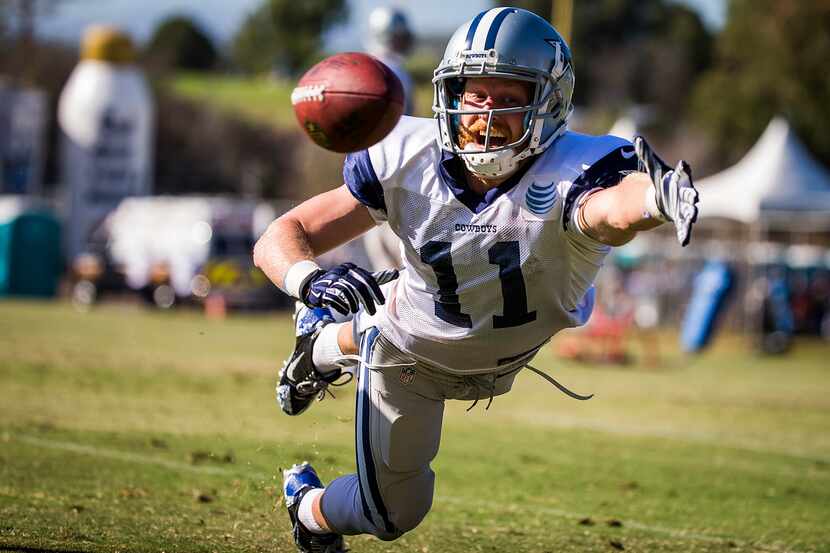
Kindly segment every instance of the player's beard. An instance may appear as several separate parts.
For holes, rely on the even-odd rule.
[[[478,118],[468,127],[459,121],[457,127],[457,141],[460,149],[465,150],[467,146],[471,144],[476,145],[483,149],[487,123],[486,119]],[[495,120],[491,124],[491,139],[490,148],[495,147],[494,138],[499,139],[503,137],[504,141],[499,146],[510,143],[512,140],[510,128]]]

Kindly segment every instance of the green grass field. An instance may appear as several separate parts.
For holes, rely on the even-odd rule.
[[[357,536],[347,540],[353,551],[433,553],[454,551],[513,552],[612,551],[669,552],[830,551],[830,348],[817,342],[799,343],[793,357],[761,358],[747,354],[738,339],[723,339],[708,355],[688,360],[670,352],[664,369],[581,367],[562,363],[545,351],[537,361],[576,391],[597,393],[591,402],[572,401],[531,373],[520,375],[511,394],[496,399],[489,411],[458,402],[448,405],[441,451],[436,461],[437,495],[433,510],[421,526],[395,543]],[[285,509],[279,505],[280,468],[305,459],[312,461],[326,480],[353,470],[353,386],[295,419],[282,416],[273,398],[275,368],[291,347],[291,326],[288,316],[237,317],[211,322],[192,312],[157,313],[125,305],[104,306],[88,314],[77,313],[63,303],[0,302],[0,551],[293,551]]]
[[[167,86],[176,94],[192,100],[205,103],[226,113],[234,115],[253,123],[268,125],[280,129],[294,130],[298,128],[289,97],[296,83],[263,77],[256,78],[219,74],[181,73],[167,82]],[[426,86],[417,88],[415,104],[417,115],[431,117],[432,87]]]
[[[298,129],[291,105],[290,96],[294,86],[289,83],[263,77],[256,78],[226,75],[190,73],[182,73],[166,82],[167,86],[176,94],[192,100],[205,103],[224,112],[238,116],[253,123],[267,125],[283,129]]]

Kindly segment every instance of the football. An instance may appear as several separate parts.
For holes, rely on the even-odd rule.
[[[327,58],[315,65],[304,74],[291,94],[291,101],[299,124],[310,138],[317,144],[326,149],[341,153],[358,151],[367,148],[384,138],[397,123],[404,110],[404,93],[401,83],[391,69],[371,55],[360,53],[341,53]]]

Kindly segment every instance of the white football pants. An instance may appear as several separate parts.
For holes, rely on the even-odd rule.
[[[334,532],[346,535],[368,533],[384,540],[396,539],[419,524],[431,508],[435,476],[429,465],[438,452],[445,399],[471,400],[486,399],[508,392],[518,371],[501,374],[462,376],[450,374],[422,361],[416,361],[395,346],[374,327],[370,327],[361,335],[356,402],[356,443],[357,473],[338,478],[331,482],[323,496],[321,506],[324,517]]]

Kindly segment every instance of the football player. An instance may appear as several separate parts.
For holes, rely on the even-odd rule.
[[[405,60],[412,48],[414,37],[405,14],[400,8],[384,6],[376,7],[370,14],[368,22],[367,49],[368,53],[379,59],[392,70],[401,82],[404,90],[406,115],[413,115],[414,107],[414,85],[411,77],[404,67]]]
[[[609,250],[667,221],[674,225],[681,245],[687,244],[697,213],[697,194],[686,162],[668,168],[639,136],[633,144],[618,137],[581,135],[567,130],[574,80],[571,54],[564,40],[546,20],[518,8],[494,8],[481,13],[455,31],[434,74],[435,119],[404,117],[390,135],[373,147],[346,156],[343,186],[312,198],[273,222],[254,248],[255,261],[277,285],[300,301],[296,317],[296,346],[280,373],[277,395],[282,409],[289,415],[301,414],[328,386],[354,374],[357,379],[356,442],[357,470],[324,486],[307,462],[284,472],[284,492],[296,543],[301,551],[344,551],[342,535],[367,533],[393,541],[419,524],[432,506],[434,475],[429,465],[438,451],[444,401],[491,399],[509,391],[516,375],[557,331],[586,323],[594,302],[593,281]],[[326,272],[315,263],[315,256],[367,231],[385,220],[400,239],[403,271],[370,272],[347,262]]]

